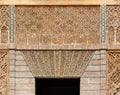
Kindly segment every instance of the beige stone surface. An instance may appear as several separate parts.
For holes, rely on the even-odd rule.
[[[1,0],[0,3],[1,4],[8,4],[12,5],[10,4],[23,5],[89,5],[87,4],[91,5],[89,4],[94,5],[109,4],[120,4],[120,1],[118,0],[78,0],[80,1],[76,0]]]

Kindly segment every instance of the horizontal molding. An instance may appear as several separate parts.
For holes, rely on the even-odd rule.
[[[106,70],[87,70],[84,72],[106,72]]]
[[[81,44],[77,45],[41,45],[37,46],[27,45],[20,45],[14,44],[10,43],[12,44],[0,44],[0,49],[16,50],[117,50],[115,49],[120,50],[120,45],[116,45],[102,44],[94,45],[96,44],[92,44],[86,45],[88,44],[84,45]]]
[[[11,55],[22,56],[21,54],[17,53],[8,53]]]
[[[11,55],[16,55],[16,53],[8,53]]]
[[[100,64],[94,63],[96,64],[92,63],[87,66],[97,66],[106,65],[108,64]]]
[[[83,76],[80,78],[106,78],[106,76]]]
[[[10,66],[29,66],[27,65],[22,65],[10,64]]]
[[[17,66],[29,66],[27,65],[14,65]]]
[[[95,53],[95,55],[106,55],[106,53]]]
[[[102,91],[106,91],[108,89],[104,89],[98,88],[100,89],[92,89],[94,90],[90,89],[92,90],[88,89],[81,89],[81,91],[97,91],[101,92]],[[99,95],[99,94],[98,93],[98,95]]]
[[[104,58],[92,58],[92,60],[107,60]]]
[[[19,73],[24,72],[22,73],[26,72],[30,72],[31,74],[31,71],[17,71],[13,70],[15,71],[9,71],[12,72],[19,72],[17,73],[21,72]]]
[[[23,78],[21,79],[25,78],[28,79],[35,78],[33,77],[18,77],[10,76],[10,78]]]
[[[19,5],[96,5],[107,4],[111,5],[115,4],[119,5],[120,3],[120,1],[118,0],[24,0],[24,3],[23,0],[2,0],[1,2],[0,0],[0,4],[3,5],[12,5],[10,4]]]
[[[26,60],[22,60],[14,59],[17,61],[24,61]]]

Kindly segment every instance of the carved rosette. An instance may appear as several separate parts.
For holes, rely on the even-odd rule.
[[[117,94],[117,92],[120,88],[120,51],[115,51],[117,52],[113,51],[108,51],[108,56],[107,54],[108,58],[107,64],[108,62],[107,70],[108,68],[107,73],[107,80],[108,90],[108,94],[106,95],[115,95],[116,92]]]
[[[99,44],[100,42],[100,34],[99,30],[100,22],[100,7],[98,6],[55,6],[16,6],[15,9],[15,20],[16,18],[15,25],[16,31],[15,36],[15,40],[16,44],[23,45],[59,45],[63,44],[67,45],[72,44]],[[94,38],[97,38],[95,41]]]
[[[8,64],[8,51],[6,50],[0,50],[0,95],[8,95],[8,76],[9,78],[8,73],[8,67],[9,69]]]

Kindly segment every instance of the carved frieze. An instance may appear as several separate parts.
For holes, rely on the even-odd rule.
[[[15,33],[15,43],[21,45],[60,45],[79,44],[99,44],[100,42],[100,34],[99,30],[100,22],[100,7],[98,6],[16,6],[15,9]],[[97,38],[95,41],[94,38]]]

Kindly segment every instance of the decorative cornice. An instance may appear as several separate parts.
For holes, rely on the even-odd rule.
[[[14,44],[10,43],[12,44],[0,44],[0,49],[4,49],[15,50],[116,50],[114,49],[119,50],[120,50],[120,45],[110,45],[106,44],[94,45],[41,45],[37,46],[27,45],[20,46],[13,43]]]
[[[111,5],[120,5],[120,0],[1,0],[0,3],[2,5],[14,5],[12,4],[17,5],[104,5],[102,4]]]

